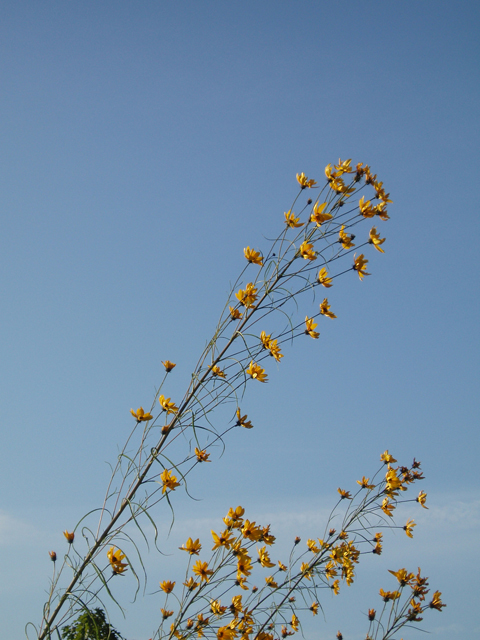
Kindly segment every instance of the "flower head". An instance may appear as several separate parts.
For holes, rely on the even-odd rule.
[[[209,365],[208,367],[211,371],[214,377],[226,378],[226,374],[216,365],[212,366]]]
[[[162,490],[162,494],[165,493],[168,489],[173,491],[177,487],[181,484],[177,482],[177,478],[173,475],[171,473],[169,470],[165,469],[160,476],[163,484]]]
[[[171,402],[171,398],[165,398],[164,395],[160,395],[159,398],[159,402],[163,410],[167,412],[167,416],[169,414],[175,414],[178,412],[178,408],[175,404],[174,402]]]
[[[319,284],[327,288],[329,288],[334,285],[332,285],[332,278],[329,278],[328,275],[326,268],[322,268],[319,272],[318,277]]]
[[[181,550],[185,550],[186,551],[191,555],[198,555],[201,549],[201,545],[199,539],[197,538],[194,542],[190,536],[186,542],[185,544],[178,548]]]
[[[153,416],[149,413],[145,413],[142,407],[141,407],[136,410],[135,412],[132,408],[130,411],[133,417],[136,418],[137,422],[146,421],[153,419]]]
[[[254,379],[258,380],[261,382],[267,382],[267,375],[264,369],[257,364],[252,361],[251,362],[246,372],[249,375]]]
[[[300,223],[300,218],[296,217],[294,213],[289,210],[289,211],[284,213],[286,225],[291,228],[298,228],[302,227],[305,223]]]
[[[107,553],[107,557],[109,561],[113,571],[116,574],[121,574],[125,572],[127,568],[127,563],[122,562],[126,557],[124,553],[120,549],[116,549],[113,545]]]
[[[241,289],[235,294],[240,303],[247,308],[252,308],[257,298],[257,290],[251,282],[246,285],[245,291]]]
[[[209,578],[213,573],[213,571],[208,569],[208,563],[198,560],[194,565],[192,569],[194,573],[200,577],[202,581],[209,582]]]
[[[352,498],[351,493],[347,491],[340,488],[337,489],[337,490],[341,497],[341,499],[347,499],[351,500]]]
[[[300,185],[302,189],[308,188],[312,188],[313,186],[317,184],[315,180],[307,178],[303,172],[301,174],[297,174],[296,177],[297,181]]]
[[[327,206],[327,202],[320,204],[316,202],[313,208],[313,211],[310,217],[310,222],[315,222],[318,228],[323,223],[329,220],[333,217],[331,213],[325,213],[324,211]]]
[[[380,245],[384,243],[385,239],[386,238],[380,238],[380,234],[377,231],[376,227],[372,227],[372,228],[369,233],[369,243],[374,245],[375,248],[380,252],[384,253],[384,251],[381,247]]]
[[[201,450],[196,447],[195,452],[197,459],[198,462],[207,462],[210,455],[211,454],[207,454],[205,450]]]
[[[248,262],[262,266],[263,264],[263,259],[261,254],[247,246],[247,248],[244,248],[244,255]]]
[[[161,362],[164,366],[167,373],[168,373],[173,370],[174,367],[175,369],[176,364],[168,360],[164,361]]]
[[[441,611],[443,607],[447,606],[447,605],[441,602],[441,592],[437,591],[433,594],[433,598],[429,605],[430,608],[434,608],[440,611]]]
[[[307,334],[311,337],[317,340],[320,334],[318,333],[313,330],[317,327],[317,323],[315,323],[313,318],[308,318],[310,317],[306,316],[305,321],[306,328],[305,330],[305,334]]]
[[[386,464],[388,464],[397,462],[397,460],[393,458],[393,456],[386,450],[382,455],[381,453],[380,460],[382,461]]]
[[[259,560],[258,560],[262,567],[266,567],[270,568],[275,566],[275,564],[271,562],[269,555],[269,554],[266,549],[266,546],[261,547],[263,548],[257,549],[257,551],[259,555]]]
[[[416,500],[423,508],[428,509],[425,504],[427,496],[427,493],[423,492],[425,491],[421,491],[416,499]]]
[[[312,261],[316,259],[316,253],[313,248],[313,244],[307,242],[307,241],[303,241],[299,248],[299,255],[305,259]]]
[[[363,280],[364,276],[369,275],[366,271],[366,267],[368,260],[364,258],[364,254],[361,254],[357,257],[355,253],[354,258],[354,264],[352,268],[357,271],[359,276],[360,280]]]
[[[345,227],[343,224],[339,232],[339,243],[343,245],[341,246],[345,249],[349,249],[355,246],[353,242],[353,240],[355,236],[351,235],[348,234],[344,231]]]
[[[162,581],[164,582],[160,583],[160,587],[164,592],[168,594],[172,592],[176,583],[175,582],[167,581]]]
[[[383,499],[381,507],[382,510],[387,516],[392,517],[395,506],[390,502],[389,501],[387,497]]]
[[[370,201],[365,202],[365,198],[363,195],[359,202],[359,208],[361,213],[363,217],[368,218],[374,217],[376,213],[375,209],[372,206]]]
[[[240,408],[237,408],[236,414],[237,416],[237,426],[242,426],[245,428],[249,429],[253,428],[251,421],[247,421],[247,415],[241,416]]]
[[[413,520],[408,520],[406,524],[403,528],[405,531],[407,536],[411,538],[413,538],[413,529],[416,525]]]
[[[68,543],[71,544],[73,543],[75,535],[74,532],[69,532],[66,530],[63,532],[65,537],[66,538]]]
[[[369,478],[365,478],[363,475],[362,480],[356,482],[362,487],[360,488],[365,488],[370,490],[375,488],[375,485],[373,485],[369,484]]]
[[[231,317],[233,320],[242,318],[242,314],[239,310],[229,306],[229,309]]]
[[[328,303],[328,299],[324,298],[323,302],[320,305],[320,313],[325,316],[333,319],[337,317],[336,315],[329,311],[330,307]]]
[[[55,551],[50,551],[49,554],[50,557],[53,562],[55,562],[57,558],[57,555]]]

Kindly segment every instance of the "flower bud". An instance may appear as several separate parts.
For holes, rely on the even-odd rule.
[[[50,557],[53,562],[55,562],[57,558],[57,555],[55,551],[50,551],[49,554]]]

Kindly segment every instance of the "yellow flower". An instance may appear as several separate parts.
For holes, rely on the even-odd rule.
[[[288,227],[293,228],[298,228],[302,227],[305,223],[300,223],[300,218],[296,217],[294,213],[289,210],[289,211],[284,213],[285,219],[285,221]]]
[[[382,454],[381,455],[380,460],[384,462],[386,464],[394,463],[398,461],[392,457],[394,456],[392,456],[387,450]]]
[[[375,485],[371,485],[367,483],[369,483],[369,478],[365,478],[365,476],[363,476],[361,481],[357,481],[357,485],[358,483],[361,487],[362,488],[368,489],[370,490],[375,488]]]
[[[374,245],[375,248],[380,252],[384,253],[384,251],[381,247],[380,245],[384,243],[385,239],[385,238],[381,239],[379,234],[377,231],[376,227],[372,227],[372,228],[369,233],[369,243]]]
[[[319,606],[318,602],[313,602],[310,608],[308,608],[312,611],[313,615],[317,615],[318,613]]]
[[[166,492],[168,489],[173,490],[181,484],[177,482],[177,478],[173,475],[166,468],[160,476],[163,483],[162,494]]]
[[[269,349],[270,345],[271,338],[271,334],[269,334],[267,335],[265,331],[262,331],[260,337],[261,343],[262,341],[263,348],[268,349]]]
[[[379,204],[374,207],[374,208],[376,215],[378,215],[381,220],[385,221],[389,219],[389,216],[386,209],[386,203],[384,202],[380,202]]]
[[[172,592],[176,583],[175,582],[167,581],[162,581],[164,582],[160,583],[160,587],[164,592],[168,594]]]
[[[351,159],[346,160],[342,162],[340,158],[339,161],[338,165],[334,165],[337,172],[337,175],[341,175],[344,173],[352,173],[352,169],[350,165],[351,163]]]
[[[313,575],[312,570],[312,569],[309,564],[310,563],[302,563],[301,566],[301,571],[303,575],[306,579],[310,580],[312,575]]]
[[[425,491],[420,491],[420,492],[416,500],[423,508],[428,509],[425,504],[427,496],[427,493],[423,492]]]
[[[280,350],[280,348],[277,343],[277,339],[270,341],[269,346],[270,355],[275,358],[276,362],[280,362],[281,358],[284,357]]]
[[[145,413],[142,407],[139,407],[136,412],[132,409],[130,411],[133,417],[136,418],[137,422],[146,421],[153,419],[153,416],[149,413]]]
[[[344,249],[349,249],[355,246],[353,242],[352,242],[355,236],[347,234],[344,230],[345,226],[343,224],[339,232],[339,241]]]
[[[213,573],[213,571],[208,569],[208,563],[198,560],[194,565],[192,569],[194,573],[200,577],[202,581],[209,582],[209,578]]]
[[[381,555],[382,551],[382,544],[379,542],[377,542],[372,552],[375,554],[380,555]]]
[[[336,175],[337,175],[335,171],[334,172],[331,164],[328,164],[325,168],[325,175],[328,181],[330,182],[335,179]]]
[[[364,254],[360,254],[357,258],[356,253],[354,256],[354,262],[353,269],[357,271],[361,281],[365,275],[371,275],[366,272],[366,267],[368,260],[364,258]]]
[[[341,499],[347,499],[351,500],[352,498],[351,494],[347,491],[340,488],[337,489],[337,490],[341,497]]]
[[[302,189],[308,188],[312,188],[313,186],[317,184],[315,180],[311,179],[308,179],[303,172],[300,174],[296,174],[296,178]]]
[[[278,584],[274,581],[273,576],[269,576],[265,578],[266,585],[272,588],[278,588]]]
[[[338,579],[336,580],[335,580],[331,586],[331,588],[336,596],[338,594],[340,590],[339,581]]]
[[[257,300],[257,290],[252,283],[247,283],[245,290],[240,289],[235,295],[241,304],[247,308],[253,307],[253,303]]]
[[[248,590],[249,588],[246,583],[246,577],[243,577],[237,573],[235,584],[244,590]],[[255,592],[256,587],[255,587],[251,590]]]
[[[191,555],[198,555],[198,554],[201,549],[201,545],[198,537],[194,542],[191,537],[189,537],[185,544],[178,548],[181,550],[185,550],[186,551]]]
[[[330,307],[328,303],[328,299],[326,297],[320,305],[320,313],[325,316],[333,319],[337,317],[336,315],[329,311]]]
[[[299,627],[299,620],[295,614],[292,614],[292,618],[291,623],[292,628],[296,631],[298,631]]]
[[[226,378],[226,376],[224,372],[216,365],[212,366],[209,365],[208,367],[212,372],[213,376],[219,377],[222,378]]]
[[[332,278],[329,278],[328,275],[326,268],[322,268],[319,272],[318,277],[319,284],[327,288],[329,288],[334,285],[332,285]]]
[[[241,416],[240,408],[237,408],[236,414],[237,416],[237,426],[242,426],[245,428],[250,429],[254,427],[251,423],[251,421],[247,421],[247,415]]]
[[[268,567],[270,568],[275,566],[275,564],[271,562],[269,555],[266,549],[266,546],[261,547],[263,548],[257,549],[257,551],[259,555],[259,561],[262,567]]]
[[[447,605],[441,602],[441,592],[437,591],[433,594],[433,598],[429,605],[430,608],[434,608],[440,611],[441,611],[442,607],[448,606]]]
[[[402,568],[396,572],[389,570],[390,573],[396,577],[400,585],[403,587],[409,584],[413,583],[415,577],[413,573],[408,573],[406,569]]]
[[[240,319],[242,318],[242,314],[239,310],[229,306],[229,308],[230,314],[232,319]]]
[[[249,375],[254,379],[258,380],[261,382],[267,382],[267,375],[264,369],[257,364],[252,361],[251,362],[246,372]]]
[[[372,206],[370,201],[365,202],[365,198],[363,195],[359,202],[359,208],[361,213],[363,217],[368,218],[374,217],[376,213],[375,209]]]
[[[389,600],[393,600],[393,601],[399,598],[400,596],[400,592],[396,591],[393,592],[389,591],[385,591],[382,589],[380,589],[379,593],[382,598],[383,598],[384,602],[388,602]]]
[[[163,619],[167,619],[168,617],[172,616],[174,612],[172,611],[166,610],[163,608],[161,608],[162,617]]]
[[[369,609],[368,613],[368,617],[369,621],[373,621],[374,620],[376,615],[376,611],[373,609]]]
[[[195,582],[192,576],[187,581],[182,584],[190,591],[192,591],[196,588],[197,588],[199,583]]]
[[[69,544],[72,544],[74,540],[75,535],[74,532],[69,532],[66,530],[63,532]]]
[[[169,373],[174,367],[175,369],[176,364],[168,360],[164,361],[162,361],[162,365],[163,364],[165,368],[167,373]]]
[[[315,540],[311,539],[308,539],[307,542],[307,546],[311,552],[312,551],[314,553],[319,553],[319,551],[320,551],[316,545],[316,544]]]
[[[169,414],[174,414],[178,412],[178,407],[174,404],[176,403],[169,401],[172,399],[170,398],[165,398],[164,395],[160,395],[159,398],[159,402],[163,410],[167,412],[167,416]]]
[[[310,217],[310,222],[315,222],[318,228],[323,223],[329,220],[333,217],[331,213],[324,213],[325,208],[327,207],[327,203],[319,204],[317,201],[314,206],[313,211]]]
[[[205,450],[199,450],[196,446],[195,451],[195,452],[197,459],[198,462],[205,462],[209,461],[208,459],[210,456],[210,454],[207,454]]]
[[[247,519],[245,521],[241,530],[243,537],[253,541],[261,540],[260,539],[262,536],[262,532],[259,526],[257,526],[255,522],[251,522]]]
[[[211,531],[214,542],[215,543],[212,551],[217,549],[222,546],[229,550],[234,540],[232,533],[228,529],[219,535],[212,530]]]
[[[220,601],[218,600],[210,600],[210,609],[213,614],[217,616],[221,616],[226,612],[227,608],[226,606],[222,606]]]
[[[250,575],[253,568],[251,562],[251,558],[247,555],[238,556],[237,565],[237,580],[242,575],[246,577]]]
[[[306,326],[305,333],[306,334],[315,339],[319,339],[318,338],[320,334],[318,333],[313,330],[317,327],[317,323],[315,323],[313,318],[308,318],[310,317],[306,316],[305,321]]]
[[[309,244],[306,240],[300,246],[299,250],[300,256],[311,261],[315,260],[316,258],[316,253],[313,249],[313,244]]]
[[[254,250],[247,246],[247,248],[244,248],[244,255],[248,262],[262,266],[263,264],[263,259],[260,253]]]
[[[387,497],[383,500],[381,508],[382,510],[387,516],[392,517],[393,511],[395,507],[392,503],[390,503]]]
[[[120,549],[115,550],[115,547],[112,546],[107,553],[107,557],[109,561],[113,571],[116,574],[122,574],[126,570],[128,565],[122,562],[126,557]]]
[[[408,520],[406,524],[403,528],[405,531],[407,536],[411,538],[413,538],[413,529],[416,525],[413,520]]]
[[[224,627],[220,627],[217,631],[217,640],[234,640],[234,638],[236,638],[237,633],[235,630],[228,626],[222,626]]]
[[[285,565],[280,561],[278,561],[279,569],[281,571],[287,572],[287,566]]]

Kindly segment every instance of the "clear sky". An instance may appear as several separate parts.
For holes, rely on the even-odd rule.
[[[188,384],[190,369],[214,328],[230,285],[244,264],[243,247],[263,248],[282,226],[284,213],[297,193],[297,171],[322,181],[325,165],[347,158],[369,164],[391,194],[390,221],[383,226],[385,255],[370,255],[371,278],[344,278],[329,297],[338,319],[322,323],[320,339],[292,346],[279,367],[271,366],[270,383],[247,400],[255,429],[231,436],[224,455],[195,477],[195,502],[178,493],[178,537],[212,529],[230,507],[240,503],[287,538],[316,534],[320,514],[335,501],[336,489],[376,470],[380,453],[388,448],[400,461],[422,460],[430,510],[408,514],[419,522],[413,542],[398,535],[373,574],[365,562],[363,579],[330,607],[309,636],[327,640],[341,627],[346,638],[365,637],[364,614],[388,579],[386,569],[422,567],[449,606],[427,617],[424,627],[441,640],[471,637],[480,631],[477,615],[478,554],[474,552],[480,521],[478,490],[479,300],[477,241],[479,234],[478,160],[479,138],[479,3],[473,1],[363,2],[217,0],[64,2],[7,0],[0,5],[0,185],[1,339],[0,606],[3,639],[21,639],[25,622],[39,620],[51,569],[48,550],[64,553],[63,529],[72,529],[83,514],[101,503],[111,463],[131,426],[130,407],[149,406],[167,358],[178,363],[167,393],[178,397]],[[159,602],[152,596],[113,621],[129,640],[149,639],[159,615]],[[170,578],[159,559],[152,558],[151,582]],[[178,547],[175,530],[168,545]]]

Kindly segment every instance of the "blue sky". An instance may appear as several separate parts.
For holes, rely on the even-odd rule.
[[[0,408],[2,440],[0,523],[1,582],[0,609],[5,638],[21,638],[26,621],[38,621],[51,569],[48,550],[64,551],[63,532],[101,502],[111,463],[131,426],[130,407],[149,406],[167,358],[178,363],[166,394],[177,398],[188,385],[190,370],[212,332],[232,282],[244,265],[243,247],[263,248],[282,226],[283,216],[297,192],[296,172],[321,180],[325,166],[341,157],[370,164],[392,196],[391,220],[384,225],[386,255],[370,255],[371,278],[344,278],[329,297],[338,319],[322,325],[320,340],[294,344],[278,367],[271,367],[269,385],[251,394],[247,406],[256,429],[232,435],[224,455],[195,477],[197,504],[178,494],[178,536],[196,523],[207,532],[231,505],[243,504],[261,519],[270,518],[291,539],[333,503],[337,488],[375,471],[380,453],[389,448],[400,461],[422,460],[430,512],[407,514],[419,521],[414,541],[402,540],[401,566],[422,567],[449,606],[424,622],[440,640],[472,636],[478,628],[473,597],[478,560],[465,551],[479,525],[478,478],[478,270],[475,242],[480,232],[478,219],[479,9],[475,2],[250,2],[18,2],[0,7],[0,73],[2,326]],[[353,586],[344,607],[311,632],[330,639],[341,624],[351,638],[364,637],[362,610]],[[160,604],[153,597],[114,621],[128,639],[150,638]],[[377,576],[363,568],[373,598],[396,552],[393,548]],[[152,557],[152,582],[169,577]]]

